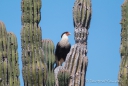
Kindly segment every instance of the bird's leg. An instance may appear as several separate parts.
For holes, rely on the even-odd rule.
[[[62,66],[62,64],[64,61],[64,59],[62,57],[59,62],[59,65]]]
[[[61,66],[61,63],[60,60],[58,66]]]

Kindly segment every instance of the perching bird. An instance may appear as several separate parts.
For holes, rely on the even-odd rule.
[[[61,66],[64,61],[65,61],[66,57],[70,50],[71,46],[71,45],[68,41],[68,36],[71,34],[68,32],[64,32],[63,34],[62,32],[61,39],[58,43],[57,43],[55,52],[56,62],[56,67],[59,66]]]

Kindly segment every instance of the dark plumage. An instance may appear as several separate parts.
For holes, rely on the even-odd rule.
[[[70,50],[71,46],[71,45],[68,41],[68,36],[71,34],[68,32],[64,32],[63,34],[62,32],[61,39],[58,43],[57,42],[55,53],[56,61],[56,65],[57,63],[56,67],[59,66],[61,66],[64,61],[65,61],[66,57]]]

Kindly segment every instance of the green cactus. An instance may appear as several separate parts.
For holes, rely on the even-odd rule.
[[[7,33],[6,30],[4,23],[0,21],[0,86],[20,86],[19,77],[19,71],[18,58],[17,45],[18,47],[17,43],[17,40],[15,35],[12,33]]]
[[[22,0],[21,4],[22,14],[22,25],[25,23],[36,23],[34,22],[39,23],[41,19],[41,15],[40,11],[41,7],[41,0]]]
[[[8,68],[7,55],[7,33],[6,28],[3,22],[0,21],[0,75],[1,81],[0,82],[0,86],[7,86],[8,84],[8,77],[7,74],[8,76],[7,66]]]
[[[48,74],[47,75],[47,79],[46,86],[55,86],[55,83],[54,70],[55,57],[54,52],[54,44],[51,40],[47,39],[43,39],[42,41],[42,45],[44,52],[45,58],[47,65]]]
[[[8,53],[7,51],[8,63],[8,72],[9,86],[20,86],[19,77],[19,68],[18,59],[18,55],[17,48],[18,48],[16,36],[11,32],[10,32],[6,35],[8,35],[7,41],[8,39],[7,48]]]
[[[128,33],[128,26],[127,28],[128,22],[128,0],[125,0],[122,6],[122,14],[121,27],[122,25],[121,34],[121,44],[120,48],[121,60],[120,69],[118,78],[119,80],[119,86],[127,86],[128,84],[128,48],[127,50],[128,44],[128,36],[127,31]]]
[[[42,46],[42,32],[40,26],[39,28],[39,23],[41,18],[40,16],[41,12],[40,14],[41,4],[41,0],[22,0],[22,27],[21,34],[22,50],[22,61],[23,67],[22,72],[23,74],[24,86],[44,86],[46,81],[46,66],[45,62],[44,57]]]
[[[91,17],[91,0],[76,0],[73,8],[73,16],[75,31],[74,32],[75,42],[77,43],[81,42],[79,43],[83,43],[87,41],[88,30],[90,25]]]
[[[69,71],[64,69],[62,69],[58,71],[58,76],[57,74],[58,82],[59,86],[68,86],[69,85],[70,75]]]

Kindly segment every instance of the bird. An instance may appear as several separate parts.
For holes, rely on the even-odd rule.
[[[71,45],[68,40],[68,37],[71,33],[67,31],[65,32],[63,32],[61,36],[61,40],[57,43],[55,51],[56,64],[56,68],[57,66],[61,66],[64,61],[65,61],[66,57],[70,50],[71,46]]]

